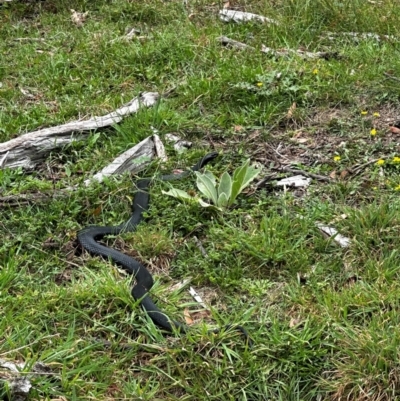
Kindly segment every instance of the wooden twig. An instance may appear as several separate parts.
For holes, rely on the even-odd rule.
[[[208,258],[208,255],[206,251],[202,245],[199,239],[195,236],[193,236],[194,241],[196,245],[199,249],[204,258]]]
[[[6,206],[4,205],[13,206],[18,206],[32,203],[36,203],[45,201],[49,201],[55,198],[64,197],[67,195],[68,190],[62,190],[56,190],[56,191],[36,193],[31,193],[15,195],[11,195],[0,197],[0,206]]]
[[[219,11],[220,19],[225,22],[229,22],[231,21],[239,23],[242,22],[256,21],[259,22],[272,24],[279,25],[277,21],[270,18],[266,17],[256,14],[234,10],[228,9],[223,9]]]
[[[273,170],[278,171],[286,172],[296,174],[300,174],[305,176],[308,177],[316,179],[320,181],[331,182],[332,180],[330,177],[316,174],[312,173],[299,169],[293,169],[289,167],[288,167],[280,166],[282,167],[273,168]]]
[[[246,44],[243,43],[229,38],[225,36],[221,36],[216,39],[223,45],[237,48],[241,50],[249,49],[250,50],[255,50],[255,48]]]
[[[396,81],[400,82],[400,78],[394,76],[388,73],[384,72],[383,75],[387,76],[386,77]]]
[[[334,52],[309,52],[304,50],[298,49],[297,50],[284,48],[279,50],[273,49],[262,44],[261,52],[277,57],[286,57],[292,55],[296,55],[304,59],[326,59],[337,58],[338,54]]]
[[[358,165],[357,164],[346,170],[348,170],[353,176],[357,175],[364,169],[370,165],[375,163],[380,160],[384,160],[386,159],[385,157],[381,157],[381,158],[371,160],[365,163]]]
[[[89,186],[93,181],[102,182],[104,178],[114,175],[120,175],[128,172],[132,174],[138,172],[144,168],[154,157],[158,157],[162,160],[166,158],[164,146],[157,134],[148,137],[133,147],[121,154],[99,172],[90,178],[84,181],[85,186]],[[72,186],[57,190],[46,192],[11,195],[0,197],[0,205],[17,206],[34,202],[51,200],[60,197],[64,197],[68,192],[77,190],[78,186]]]
[[[277,163],[278,166],[281,166],[282,164],[278,158],[277,158],[276,154],[280,155],[281,156],[271,145],[266,142],[263,142],[264,147],[269,156],[273,159],[273,161]],[[272,150],[272,153],[268,152],[268,149]]]

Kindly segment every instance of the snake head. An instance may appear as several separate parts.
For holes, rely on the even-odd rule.
[[[218,152],[213,152],[204,156],[193,168],[194,172],[195,171],[200,169],[213,160],[220,155],[219,154]]]

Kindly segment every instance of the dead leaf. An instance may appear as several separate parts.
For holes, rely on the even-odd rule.
[[[336,179],[337,175],[336,170],[332,171],[329,175],[330,178],[332,179]]]
[[[347,170],[343,170],[342,172],[341,170],[340,177],[341,179],[345,179],[349,174],[349,171]]]
[[[55,249],[60,246],[59,245],[52,237],[48,237],[42,244],[42,247],[48,249]]]
[[[86,20],[88,13],[89,12],[82,13],[78,12],[73,9],[70,10],[72,14],[71,17],[71,19],[74,24],[79,27],[83,26],[83,24]]]
[[[292,138],[292,140],[300,144],[303,144],[309,141],[309,139],[307,138]]]
[[[224,9],[228,9],[231,8],[231,4],[230,1],[226,1],[223,6]]]
[[[292,328],[296,326],[300,323],[300,319],[298,318],[291,318],[289,325],[290,328]]]
[[[301,130],[297,130],[294,134],[292,138],[290,139],[294,142],[298,142],[296,143],[302,144],[307,142],[311,139],[310,138],[303,136],[307,134]]]
[[[336,224],[336,223],[341,221],[342,220],[347,219],[348,215],[346,214],[342,214],[338,216],[337,216],[328,223],[331,224]]]
[[[287,113],[286,117],[287,119],[291,119],[292,118],[297,106],[295,102],[290,106],[290,107]]]
[[[58,398],[51,398],[51,401],[68,401],[67,398],[66,398],[63,396],[62,396]]]
[[[389,129],[391,133],[396,134],[400,134],[400,129],[394,126],[391,126]]]
[[[184,315],[185,321],[187,325],[191,325],[193,324],[193,320],[191,316],[188,308],[185,308],[184,311]]]
[[[99,206],[95,209],[93,210],[92,214],[93,216],[97,216],[101,213],[102,209],[102,205]]]
[[[349,277],[346,281],[344,285],[346,287],[350,287],[354,286],[357,281],[359,281],[359,280],[358,276],[354,275],[350,277]]]
[[[197,311],[192,313],[191,315],[194,321],[197,322],[203,321],[211,317],[211,311],[207,310],[200,310],[202,311]]]
[[[234,127],[234,131],[237,132],[239,132],[243,130],[243,127],[239,125],[235,125]]]
[[[20,89],[19,87],[20,91],[26,98],[33,99],[36,97],[28,91],[20,87]]]

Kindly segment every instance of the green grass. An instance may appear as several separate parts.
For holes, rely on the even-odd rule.
[[[221,23],[217,17],[222,4],[205,0],[183,1],[15,1],[0,5],[0,138],[2,142],[29,131],[111,111],[143,91],[165,92],[175,87],[174,95],[124,120],[117,126],[91,134],[87,142],[77,142],[53,153],[34,171],[0,169],[0,196],[53,191],[75,185],[80,189],[50,200],[0,206],[0,358],[32,364],[39,361],[48,365],[54,374],[33,376],[31,400],[280,400],[284,401],[395,400],[400,398],[399,365],[399,233],[400,186],[398,137],[388,132],[388,125],[396,122],[399,99],[398,82],[387,78],[384,73],[400,78],[399,40],[354,40],[343,35],[329,41],[325,32],[372,32],[381,35],[397,35],[400,4],[389,0],[379,2],[318,0],[239,1],[233,4],[243,10],[275,18],[279,25]],[[263,166],[261,178],[273,173],[277,160],[312,173],[338,177],[329,183],[314,180],[306,192],[276,190],[270,183],[240,196],[233,208],[221,214],[186,205],[161,193],[169,184],[156,181],[151,190],[151,207],[138,232],[108,239],[108,244],[143,261],[157,279],[151,295],[168,315],[183,322],[189,316],[194,325],[187,335],[168,335],[157,329],[129,294],[133,281],[108,262],[77,252],[76,232],[89,224],[119,224],[128,218],[134,190],[131,176],[117,177],[87,188],[82,183],[121,153],[152,133],[152,126],[163,136],[173,131],[194,143],[194,149],[180,155],[167,145],[169,164],[162,166],[153,163],[141,176],[190,166],[211,149],[219,151],[221,156],[209,167],[217,177],[240,166],[247,157]],[[328,60],[305,60],[298,57],[274,58],[257,51],[241,51],[222,47],[216,40],[221,34],[253,46],[329,51],[338,55]],[[352,241],[346,249],[323,237],[314,223],[331,224]],[[255,346],[248,348],[240,335],[230,329],[211,335],[208,327],[222,327],[230,323],[240,324],[249,331]],[[187,292],[189,284],[199,290],[212,309],[204,314]],[[70,21],[70,9],[89,12],[87,22],[79,29]],[[118,39],[131,27],[140,29],[142,36],[127,43]],[[348,173],[352,166],[382,157],[384,165],[369,164],[357,174]],[[186,190],[196,190],[194,176],[173,185]],[[192,237],[197,236],[209,256],[204,257]],[[173,285],[188,278],[191,282],[179,290]],[[96,340],[109,340],[113,345],[108,349]],[[294,102],[297,106],[289,119],[287,114]],[[129,350],[117,345],[130,344]]]

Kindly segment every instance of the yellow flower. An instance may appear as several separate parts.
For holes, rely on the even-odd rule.
[[[363,115],[363,116],[368,114],[368,111],[361,111],[361,115]]]
[[[400,161],[400,157],[396,157],[398,156],[394,157],[393,158],[392,162],[395,163],[399,163]]]
[[[380,117],[380,113],[378,112],[374,112],[373,115],[375,117]]]
[[[341,160],[341,157],[337,155],[336,156],[335,155],[333,159],[336,163],[337,162]]]
[[[380,166],[384,164],[385,162],[385,160],[381,159],[380,159],[375,163],[379,166]]]
[[[314,68],[312,72],[314,75],[318,74],[319,72],[320,71],[316,68]]]
[[[259,87],[263,86],[263,83],[262,82],[258,82],[257,85]]]
[[[371,136],[375,136],[377,133],[376,129],[374,127],[373,130],[372,128],[370,132]]]
[[[400,191],[400,185],[398,185],[394,188],[396,191]]]

